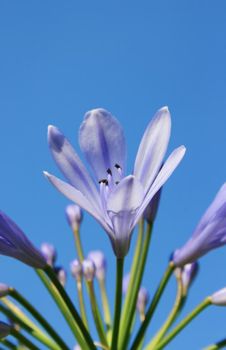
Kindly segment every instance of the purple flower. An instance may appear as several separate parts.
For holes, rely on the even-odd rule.
[[[96,177],[96,182],[94,182],[71,145],[61,132],[55,126],[49,126],[48,133],[48,139],[51,152],[57,164],[69,183],[64,182],[52,175],[45,173],[50,182],[63,194],[95,217],[109,235],[115,253],[118,258],[124,257],[127,253],[129,248],[132,230],[142,216],[146,207],[154,196],[167,180],[183,158],[185,151],[184,146],[177,148],[169,157],[161,169],[170,136],[171,120],[168,108],[164,107],[158,111],[153,119],[149,124],[140,143],[135,162],[133,175],[125,176],[125,166],[126,150],[125,141],[122,129],[117,120],[107,111],[103,109],[96,109],[87,113],[80,128],[79,137],[80,146]]]
[[[83,274],[86,280],[88,281],[92,281],[94,279],[95,273],[95,266],[93,261],[89,259],[84,259],[82,263],[82,268]]]
[[[106,266],[106,260],[104,254],[100,251],[91,251],[88,255],[88,259],[92,260],[94,262],[95,268],[95,272],[97,279],[102,280],[105,278]]]
[[[123,277],[122,290],[124,295],[126,294],[129,286],[130,277],[130,273],[128,273]]]
[[[154,221],[157,214],[159,203],[161,195],[161,188],[154,196],[146,208],[144,212],[144,219],[148,221],[150,223]]]
[[[211,250],[212,250],[225,244],[226,242],[226,183],[220,189],[216,196],[214,200],[201,219],[192,236],[188,242],[181,248],[175,251],[173,255],[173,261],[176,266],[182,266],[188,263],[194,262],[199,258]]]
[[[212,304],[219,306],[226,306],[226,288],[222,288],[224,289],[221,289],[213,294],[210,298]]]
[[[46,243],[42,243],[41,247],[41,251],[45,257],[48,264],[52,266],[53,266],[56,260],[57,254],[55,248],[52,244]]]
[[[198,272],[199,266],[197,262],[192,262],[194,263],[189,263],[183,266],[181,275],[183,288],[183,293],[186,294],[188,289],[194,280]]]
[[[60,266],[55,266],[54,268],[54,272],[55,272],[59,281],[63,287],[65,286],[67,278],[67,274],[64,268]]]
[[[74,204],[70,204],[66,207],[65,211],[67,220],[72,229],[75,230],[79,229],[80,224],[82,220],[82,216],[83,217],[81,208],[78,205]]]
[[[10,325],[7,324],[1,321],[0,322],[0,339],[7,337],[10,333],[11,329]]]
[[[76,259],[72,261],[70,265],[70,268],[72,276],[78,281],[80,281],[82,278],[82,266],[80,262],[78,262],[80,261]]]
[[[31,266],[35,268],[41,268],[41,269],[45,267],[47,263],[44,257],[41,252],[36,249],[21,230],[7,215],[0,211],[0,254],[12,257],[21,261],[26,264]]]
[[[0,284],[0,298],[4,297],[9,294],[10,290],[10,287],[8,285],[1,283]]]
[[[137,304],[136,304],[138,312],[143,316],[145,313],[146,306],[148,302],[149,298],[149,294],[146,288],[145,287],[141,287],[139,290],[137,300]]]

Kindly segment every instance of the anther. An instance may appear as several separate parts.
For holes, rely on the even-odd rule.
[[[115,166],[116,169],[121,169],[120,165],[116,163]]]
[[[116,181],[115,184],[118,185],[119,183],[119,181]]]
[[[99,184],[104,183],[102,184],[108,185],[108,180],[107,179],[103,179],[99,181]]]
[[[108,168],[107,171],[108,174],[111,175],[112,175],[112,172],[110,168]]]

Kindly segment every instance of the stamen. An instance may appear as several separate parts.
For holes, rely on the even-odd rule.
[[[103,179],[97,182],[100,184],[103,183],[103,184],[108,185],[108,180],[107,179]]]
[[[116,163],[115,166],[116,169],[121,169],[120,165]]]
[[[122,177],[122,169],[120,165],[116,163],[115,165],[115,169],[116,168],[119,175],[119,178],[121,181]]]
[[[112,176],[112,172],[110,168],[108,168],[107,171],[108,174]]]

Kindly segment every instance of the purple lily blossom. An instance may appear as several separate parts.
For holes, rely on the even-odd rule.
[[[95,109],[88,112],[80,128],[79,137],[80,146],[95,175],[96,182],[91,178],[83,164],[71,145],[61,132],[55,126],[48,126],[48,142],[54,159],[69,183],[65,182],[46,172],[43,173],[55,187],[68,198],[95,217],[105,230],[109,236],[115,253],[118,258],[124,257],[127,253],[129,248],[132,230],[138,222],[150,201],[167,180],[183,158],[186,148],[182,146],[174,150],[162,166],[169,140],[171,127],[171,118],[167,107],[163,107],[156,114],[148,126],[141,141],[136,157],[133,174],[126,176],[125,171],[126,146],[123,131],[118,121],[107,111],[103,109]]]
[[[0,254],[12,257],[21,261],[26,264],[31,266],[35,268],[44,268],[47,264],[46,260],[40,251],[38,251],[28,239],[22,231],[7,215],[0,211]]]
[[[175,266],[182,266],[188,263],[194,262],[199,258],[211,250],[217,248],[226,244],[226,182],[220,189],[216,196],[214,200],[201,219],[192,236],[185,245],[181,248],[175,251],[172,258]]]

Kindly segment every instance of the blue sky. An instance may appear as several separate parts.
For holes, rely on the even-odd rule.
[[[172,115],[172,135],[168,153],[181,143],[187,146],[187,155],[164,189],[145,276],[144,284],[153,292],[166,265],[170,253],[188,239],[200,217],[226,178],[225,152],[226,146],[226,6],[225,0],[155,1],[63,1],[10,1],[2,0],[0,6],[0,124],[1,128],[0,147],[1,168],[0,179],[0,208],[7,213],[22,227],[33,242],[38,246],[44,241],[52,242],[58,250],[59,262],[66,267],[75,256],[72,237],[64,216],[64,208],[68,202],[47,183],[42,174],[43,169],[59,174],[49,152],[46,140],[47,124],[55,124],[67,135],[78,150],[77,132],[85,112],[92,108],[103,107],[111,111],[123,124],[128,144],[128,172],[132,169],[134,159],[143,131],[156,110],[162,106],[168,105]],[[48,308],[48,316],[72,344],[72,338],[54,306],[33,272],[27,267],[8,258],[0,257],[1,281],[15,286],[34,302],[44,313]],[[197,349],[225,336],[226,308],[211,308],[202,315],[171,344],[168,349]],[[226,247],[208,255],[201,260],[200,274],[191,291],[190,300],[183,313],[190,310],[208,294],[226,285]],[[114,273],[114,258],[107,236],[94,220],[85,215],[82,236],[86,251],[99,248],[105,251],[108,261],[108,283],[109,295],[113,299]],[[149,334],[158,328],[173,303],[175,288],[173,281],[167,290]],[[76,298],[73,281],[69,280],[67,289]],[[127,271],[132,257],[128,256],[126,266]]]

